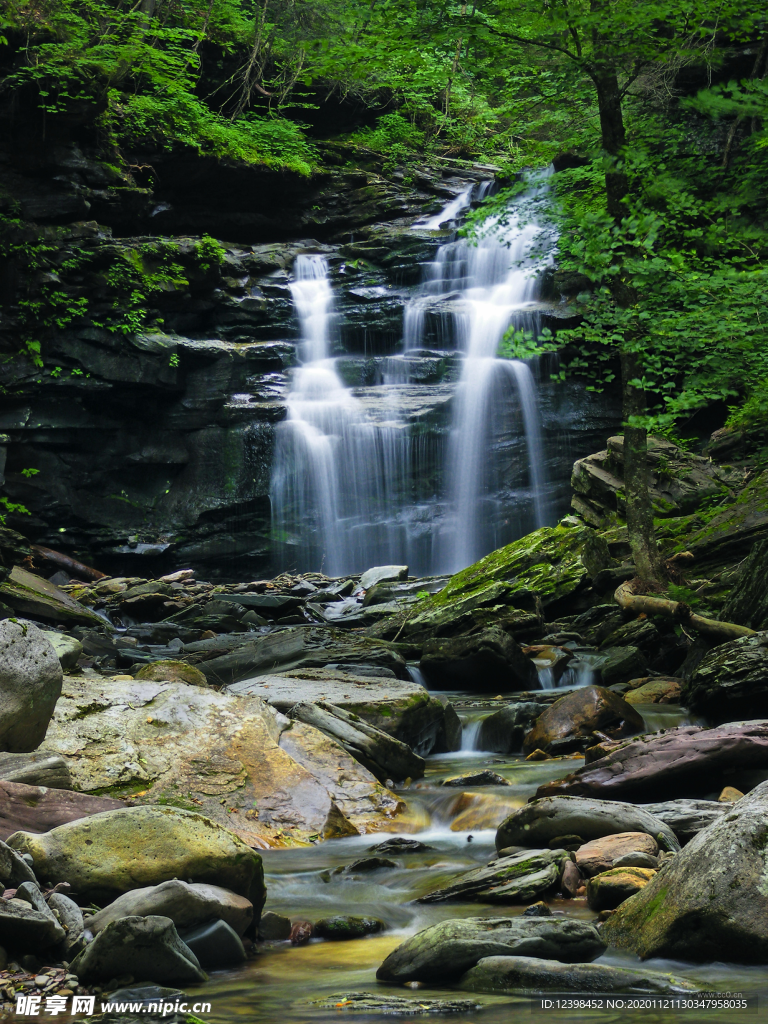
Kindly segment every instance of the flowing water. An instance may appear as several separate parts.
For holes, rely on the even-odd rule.
[[[339,575],[383,563],[406,563],[419,575],[457,571],[493,549],[550,520],[536,380],[532,368],[523,361],[497,358],[498,347],[508,327],[538,330],[535,306],[537,275],[549,259],[541,254],[543,230],[534,215],[521,213],[544,195],[540,184],[503,225],[497,216],[488,219],[477,244],[458,238],[441,245],[420,286],[403,309],[403,355],[382,361],[381,382],[364,397],[343,383],[332,357],[339,340],[328,263],[319,253],[297,256],[291,290],[301,336],[287,404],[287,419],[277,427],[271,490],[274,540],[282,547],[284,564]],[[410,384],[409,357],[429,349],[433,355],[457,354],[461,365],[442,439],[407,421],[419,391]],[[435,216],[413,226],[428,232],[453,220],[488,192],[490,181],[468,189]]]
[[[420,806],[429,824],[416,837],[431,848],[420,853],[388,855],[397,866],[368,873],[333,874],[358,859],[391,834],[362,836],[335,840],[307,848],[268,850],[263,853],[268,891],[266,908],[296,919],[314,920],[340,913],[377,917],[386,923],[386,932],[346,943],[313,940],[306,946],[295,948],[286,943],[262,944],[260,955],[238,970],[215,972],[208,983],[193,991],[196,999],[210,999],[213,1012],[205,1018],[219,1024],[238,1018],[263,1024],[312,1024],[343,1020],[367,1024],[384,1019],[378,1014],[352,1012],[333,1005],[349,992],[391,993],[412,998],[466,998],[468,994],[445,987],[391,988],[378,985],[374,973],[388,953],[414,932],[443,919],[471,916],[516,916],[524,907],[461,903],[414,904],[413,900],[447,882],[460,873],[485,864],[494,852],[495,824],[534,794],[538,786],[578,767],[583,762],[577,757],[530,763],[515,757],[464,750],[428,758],[427,774],[402,793],[406,800]],[[674,973],[689,978],[706,990],[767,994],[765,970],[724,963],[698,965],[652,960],[640,965],[634,956],[609,949],[597,962],[617,966],[637,966]],[[742,1015],[729,1011],[714,1012],[645,1010],[634,1012],[536,1011],[533,1018],[545,1022],[624,1021],[670,1024],[674,1020],[732,1022]],[[429,1014],[426,1019],[455,1020],[461,1024],[507,1024],[515,1014],[531,1015],[531,1001],[521,996],[477,994],[474,998],[480,1009],[462,1014]],[[488,767],[509,781],[509,786],[456,789],[439,786],[443,779]],[[554,913],[587,920],[595,920],[583,901],[548,900]],[[316,1005],[317,1000],[331,1001],[332,1010]]]

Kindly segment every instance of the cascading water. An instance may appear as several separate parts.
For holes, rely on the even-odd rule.
[[[441,246],[404,312],[403,337],[405,355],[381,361],[378,387],[351,391],[340,378],[333,359],[335,321],[328,263],[321,254],[298,255],[291,290],[301,332],[299,359],[287,400],[287,419],[277,427],[271,490],[274,540],[283,547],[282,565],[338,575],[385,563],[406,563],[418,574],[455,572],[487,553],[547,521],[547,504],[536,384],[529,366],[520,361],[497,358],[499,344],[509,326],[536,330],[535,275],[544,263],[534,250],[543,230],[536,222],[511,216],[505,226],[490,218],[477,245],[460,238]],[[434,357],[436,349],[461,353],[461,366],[446,443],[409,424],[403,410],[414,397],[407,360],[421,352]],[[483,182],[465,190],[437,214],[413,226],[431,231],[452,221],[488,192],[492,183]],[[542,186],[528,194],[528,201],[545,191]]]
[[[536,289],[535,275],[544,262],[536,247],[543,231],[539,223],[516,216],[503,226],[493,217],[485,223],[483,236],[474,246],[462,238],[441,246],[418,294],[406,308],[404,338],[406,351],[424,347],[428,312],[437,306],[440,336],[446,337],[452,327],[455,346],[465,354],[457,390],[448,451],[446,473],[450,512],[441,526],[440,570],[456,572],[528,528],[544,525],[547,519],[542,443],[535,382],[529,366],[520,361],[497,358],[498,347],[508,327],[537,328],[536,317],[532,310]],[[508,417],[511,403],[515,398],[525,443],[526,479],[509,494],[507,452],[494,429]],[[423,227],[447,220],[448,208]],[[528,202],[533,201],[545,191],[543,185],[529,193]],[[518,524],[509,524],[509,512],[516,505]]]

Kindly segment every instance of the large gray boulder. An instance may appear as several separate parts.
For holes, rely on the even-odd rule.
[[[439,902],[449,900],[490,903],[530,903],[555,887],[560,876],[563,862],[569,858],[565,850],[560,849],[527,851],[501,858],[485,867],[475,869],[461,876],[449,885],[435,890],[419,898],[419,902]]]
[[[138,917],[159,916],[170,918],[176,927],[181,930],[193,928],[210,920],[219,919],[224,921],[236,931],[238,935],[243,935],[253,920],[254,910],[252,903],[244,897],[216,885],[203,883],[189,883],[179,879],[171,879],[158,885],[131,890],[118,898],[88,919],[88,929],[93,935],[97,934],[113,921],[126,917]]]
[[[717,820],[730,809],[731,804],[713,800],[679,798],[681,799],[638,805],[643,809],[669,826],[677,837],[681,845],[687,844],[694,836]]]
[[[62,688],[63,673],[56,652],[40,630],[31,623],[6,619],[0,621],[0,750],[15,752],[33,751],[42,743]]]
[[[628,803],[579,797],[555,796],[537,799],[518,809],[501,824],[496,834],[496,849],[501,850],[511,846],[542,847],[561,836],[579,836],[584,842],[623,832],[644,832],[654,837],[661,847],[673,851],[681,849],[673,831],[662,821],[641,808]]]
[[[70,969],[82,983],[90,983],[130,975],[137,981],[154,982],[160,984],[181,984],[205,981],[207,977],[193,952],[179,937],[171,919],[160,916],[128,917],[109,923],[71,964]]]
[[[717,646],[706,655],[683,688],[681,701],[714,723],[730,722],[747,718],[768,717],[768,629],[751,636],[746,636]]]
[[[433,685],[446,689],[468,689],[484,691],[513,691],[537,689],[539,685],[536,668],[531,659],[522,653],[520,645],[501,628],[492,626],[470,635],[453,638],[435,638],[424,643],[420,665],[421,670]]]
[[[766,882],[766,855],[768,844],[768,782],[764,782],[740,800],[721,818],[695,836],[679,854],[664,864],[655,877],[638,893],[620,906],[604,925],[602,934],[611,945],[630,950],[643,958],[661,957],[700,962],[715,960],[754,964],[768,964],[768,886]]]
[[[528,956],[494,956],[485,958],[461,978],[460,987],[469,991],[486,992],[511,992],[537,994],[545,992],[645,995],[690,995],[698,991],[697,986],[685,979],[668,974],[590,963],[569,964]]]
[[[518,918],[470,918],[447,920],[431,926],[409,938],[388,956],[377,971],[377,980],[402,984],[409,981],[452,983],[486,956],[531,956],[568,963],[589,962],[602,955],[606,947],[594,925],[579,921],[554,918]]]

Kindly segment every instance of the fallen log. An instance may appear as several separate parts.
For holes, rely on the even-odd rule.
[[[684,602],[643,594],[636,594],[632,592],[633,581],[628,581],[619,585],[614,594],[614,599],[621,609],[633,614],[660,615],[678,622],[681,626],[690,628],[724,642],[746,636],[754,635],[755,631],[745,626],[704,617],[694,613],[690,606]]]
[[[31,550],[34,556],[51,563],[69,572],[75,577],[92,581],[96,581],[106,578],[105,574],[80,562],[72,557],[43,546],[31,544]]]

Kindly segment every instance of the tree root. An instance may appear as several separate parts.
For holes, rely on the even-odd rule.
[[[696,614],[687,603],[641,594],[634,594],[632,590],[634,581],[628,581],[621,584],[614,593],[614,598],[621,609],[636,614],[661,615],[671,619],[684,627],[688,627],[723,642],[746,636],[754,635],[756,631],[742,625],[710,619]]]

